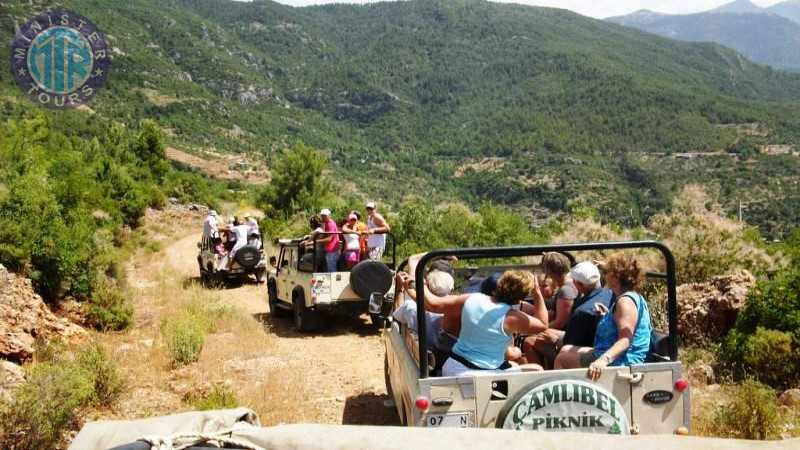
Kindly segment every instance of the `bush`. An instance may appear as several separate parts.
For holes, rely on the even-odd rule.
[[[176,365],[184,364],[195,361],[199,358],[204,343],[205,337],[211,328],[211,324],[206,315],[199,313],[186,312],[175,319],[165,322],[162,331],[162,338],[169,354],[171,358]]]
[[[119,396],[125,385],[125,381],[114,363],[109,359],[107,354],[103,348],[97,345],[80,350],[76,355],[75,362],[78,366],[86,375],[93,385],[93,405],[110,407]]]
[[[728,405],[722,406],[717,409],[714,422],[720,435],[726,435],[741,438],[763,440],[777,438],[785,417],[779,407],[775,393],[770,387],[753,380],[746,380],[742,384],[735,386],[730,396],[734,400]]]
[[[64,431],[77,428],[81,415],[91,406],[108,406],[116,399],[124,383],[113,363],[98,346],[79,351],[73,359],[62,354],[58,356],[50,355],[51,359],[39,363],[30,370],[26,382],[17,392],[13,400],[0,406],[0,427],[4,428],[4,432],[0,434],[0,448],[20,450],[54,448],[61,439]]]
[[[684,188],[675,198],[670,212],[659,214],[653,217],[650,226],[671,249],[675,255],[679,283],[704,282],[715,276],[727,274],[738,268],[746,269],[757,276],[774,272],[787,264],[783,255],[770,255],[759,246],[740,222],[727,218],[720,205],[714,202],[702,186],[692,185]]]
[[[789,385],[791,380],[796,377],[799,369],[797,354],[792,348],[792,338],[790,334],[775,330],[769,330],[759,327],[754,335],[746,340],[743,351],[743,361],[746,366],[753,371],[753,375],[759,380],[772,386]]]
[[[747,374],[774,387],[789,387],[800,381],[800,361],[796,356],[800,350],[800,270],[794,269],[783,272],[772,281],[760,283],[754,291],[750,293],[746,305],[740,313],[734,329],[728,334],[722,348],[723,358],[732,364],[738,375]]]
[[[195,410],[202,411],[208,410],[229,409],[234,408],[238,406],[237,400],[234,392],[228,385],[223,385],[221,386],[215,386],[209,394],[195,397],[189,399],[189,402]]]
[[[133,307],[127,297],[119,288],[115,282],[103,276],[101,276],[96,287],[91,296],[87,304],[87,315],[89,323],[92,327],[102,331],[118,331],[127,329],[131,327],[133,322]]]

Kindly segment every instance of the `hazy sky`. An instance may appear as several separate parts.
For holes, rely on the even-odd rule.
[[[732,1],[733,0],[495,0],[507,2],[569,9],[582,14],[598,18],[603,18],[611,16],[624,15],[640,9],[648,9],[659,12],[670,13],[691,13],[705,11]],[[297,6],[325,3],[367,3],[373,0],[276,0],[282,3]],[[754,4],[764,7],[779,3],[783,0],[753,0]]]

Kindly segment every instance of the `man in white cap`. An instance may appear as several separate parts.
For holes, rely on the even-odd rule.
[[[318,244],[325,243],[325,259],[328,272],[338,272],[339,248],[339,244],[340,240],[338,232],[339,232],[338,228],[334,220],[332,219],[330,210],[325,208],[320,211],[320,215],[323,223],[322,227],[324,232],[334,234],[327,234],[317,240]]]
[[[211,244],[212,240],[218,236],[218,225],[217,220],[218,216],[216,210],[211,210],[208,215],[203,222],[203,244],[208,248],[213,248]]]
[[[595,306],[599,303],[603,304],[607,309],[611,301],[613,294],[612,290],[600,288],[600,271],[594,263],[587,261],[578,264],[569,271],[571,281],[578,293],[570,310],[568,321],[563,330],[549,328],[545,333],[527,338],[523,346],[524,351],[529,362],[541,363],[544,367],[551,367],[558,351],[565,344],[592,347],[597,324],[601,316],[601,307]]]
[[[249,233],[251,234],[260,232],[259,231],[259,226],[258,221],[254,218],[252,216],[248,211],[247,213],[245,213],[243,217],[245,221],[245,224],[250,228]]]
[[[570,319],[565,329],[563,344],[590,347],[594,346],[594,339],[597,326],[603,314],[610,308],[614,298],[614,293],[609,289],[601,287],[600,282],[601,276],[596,263],[586,261],[578,264],[571,269],[570,274],[574,284],[579,293],[573,304]]]
[[[383,217],[377,213],[377,206],[375,202],[367,202],[365,206],[368,214],[368,220],[367,224],[369,237],[367,243],[369,259],[378,260],[382,259],[386,244],[386,235],[390,230],[390,226]]]

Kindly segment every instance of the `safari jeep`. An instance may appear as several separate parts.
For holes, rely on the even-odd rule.
[[[677,359],[675,263],[671,251],[657,241],[575,244],[447,250],[430,252],[420,260],[414,277],[418,280],[423,279],[426,265],[437,258],[453,255],[462,261],[533,256],[548,252],[559,252],[568,256],[573,263],[581,251],[648,249],[659,251],[666,261],[666,273],[648,273],[648,281],[666,282],[669,322],[668,334],[653,331],[651,338],[651,352],[646,363],[629,367],[607,367],[596,382],[587,377],[587,369],[553,370],[538,372],[497,372],[456,377],[435,376],[432,371],[436,364],[434,354],[427,352],[426,333],[415,333],[391,319],[384,331],[386,387],[393,399],[402,422],[406,426],[503,428],[517,430],[586,432],[593,433],[626,434],[688,433],[690,424],[690,398],[687,380],[683,377],[681,364]],[[418,308],[419,329],[424,330],[426,317],[423,308]],[[391,299],[386,297],[383,316],[389,317]],[[423,298],[425,286],[421,282],[418,286],[418,298]]]
[[[358,262],[351,270],[347,271],[344,265],[343,250],[340,249],[340,263],[337,272],[327,272],[325,268],[324,257],[317,248],[316,239],[333,233],[319,233],[315,239],[313,248],[307,250],[301,247],[301,239],[278,239],[280,249],[275,268],[268,275],[268,298],[270,313],[276,317],[292,315],[296,329],[300,331],[309,331],[322,327],[322,315],[340,313],[357,316],[368,312],[368,305],[371,297],[379,298],[387,294],[392,288],[394,280],[395,254],[393,237],[391,241],[391,263],[375,260],[366,260]],[[383,321],[375,312],[369,315],[374,326],[381,326]]]
[[[201,281],[205,283],[225,283],[232,280],[247,280],[250,275],[254,276],[257,283],[261,283],[267,270],[267,266],[262,245],[247,245],[238,250],[234,256],[233,264],[228,268],[228,256],[223,257],[215,253],[206,239],[198,243],[199,253],[197,257]]]

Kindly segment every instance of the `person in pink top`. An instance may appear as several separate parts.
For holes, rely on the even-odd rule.
[[[329,234],[317,240],[318,243],[325,243],[325,259],[328,272],[334,272],[338,271],[339,250],[339,245],[340,239],[338,234]],[[323,223],[323,228],[324,232],[338,233],[338,228],[331,216],[331,211],[325,207],[320,213]]]

